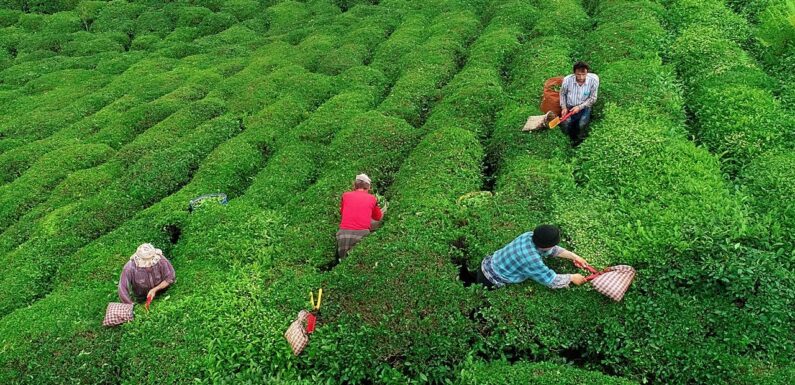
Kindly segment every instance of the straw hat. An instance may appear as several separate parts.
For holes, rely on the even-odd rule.
[[[365,174],[363,173],[356,176],[355,181],[359,181],[364,182],[368,184],[371,184],[371,179]]]
[[[130,260],[134,262],[136,266],[140,268],[144,268],[151,267],[157,264],[163,256],[162,250],[155,248],[152,244],[148,243],[144,243],[139,246],[136,251],[131,257]]]

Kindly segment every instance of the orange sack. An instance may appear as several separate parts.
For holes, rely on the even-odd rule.
[[[544,84],[542,100],[540,106],[541,112],[546,113],[551,111],[557,116],[561,116],[560,98],[559,91],[564,77],[560,76],[547,79]]]

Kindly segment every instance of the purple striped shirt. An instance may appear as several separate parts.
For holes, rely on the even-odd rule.
[[[145,298],[150,290],[164,281],[169,282],[169,285],[174,283],[175,279],[175,270],[169,261],[163,256],[156,265],[148,268],[143,268],[137,267],[133,261],[128,261],[124,267],[119,280],[118,289],[119,299],[124,303],[133,303],[132,295],[138,298]]]

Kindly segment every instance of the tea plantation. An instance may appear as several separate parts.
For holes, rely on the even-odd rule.
[[[795,1],[789,0],[43,0],[0,0],[0,301],[0,384],[723,384],[788,385],[795,382]],[[597,266],[632,264],[638,275],[621,303],[604,297],[587,285],[554,291],[530,281],[496,290],[462,284],[459,268],[475,269],[484,257],[540,223],[556,223],[563,231],[563,245]],[[558,129],[529,133],[520,130],[529,115],[537,115],[544,80],[571,73],[575,60],[586,60],[602,80],[589,137],[575,149]],[[106,305],[116,301],[120,271],[138,245],[147,241],[162,249],[177,271],[177,283],[153,302],[151,312],[135,306],[135,320],[113,329],[102,326]],[[337,263],[335,245],[340,198],[358,173],[367,173],[390,206],[382,226]],[[308,291],[324,289],[318,326],[302,355],[294,356],[283,335],[299,310],[309,308]],[[188,202],[209,192],[227,194],[228,205],[209,203],[189,212]],[[551,266],[560,273],[578,272],[570,263],[552,259]]]

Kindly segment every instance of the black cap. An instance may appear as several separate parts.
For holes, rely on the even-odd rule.
[[[560,230],[556,226],[552,225],[548,225],[540,225],[535,228],[533,232],[532,239],[534,244],[539,248],[549,248],[557,245],[560,241]]]

